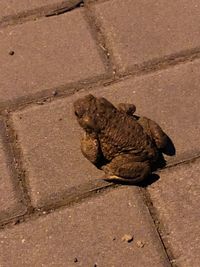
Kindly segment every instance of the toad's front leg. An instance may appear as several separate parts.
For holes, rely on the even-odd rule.
[[[81,141],[81,150],[83,155],[92,163],[96,165],[98,162],[100,155],[100,148],[98,138],[94,135],[87,133],[85,133]]]

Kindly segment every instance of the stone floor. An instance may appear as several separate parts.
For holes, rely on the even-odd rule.
[[[53,0],[0,0],[0,7],[0,177],[0,267],[52,267],[71,267],[75,266],[90,267],[200,267],[200,262],[200,174],[200,15],[200,2],[196,0],[175,1],[171,0],[106,0],[70,1]],[[80,140],[81,132],[73,113],[73,101],[89,92],[97,96],[104,96],[116,104],[120,102],[134,103],[137,107],[137,113],[151,118],[158,122],[174,142],[176,149],[176,156],[166,157],[167,165],[163,170],[157,172],[157,180],[146,186],[115,185],[102,180],[103,174],[82,156],[80,149]]]

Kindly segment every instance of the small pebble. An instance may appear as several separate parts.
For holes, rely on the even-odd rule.
[[[59,95],[58,94],[58,92],[56,91],[54,91],[52,92],[53,96]]]
[[[14,55],[15,52],[12,50],[10,52],[9,50],[9,55]]]
[[[74,261],[75,263],[79,261],[78,260],[77,258],[74,258]]]
[[[122,237],[122,241],[125,241],[129,243],[133,241],[133,236],[128,234],[126,234]]]
[[[136,242],[136,243],[139,248],[143,248],[145,244],[145,243],[139,240],[139,241]]]
[[[38,105],[44,105],[44,102],[38,101],[35,103]]]
[[[170,262],[172,263],[176,263],[176,260],[175,259],[171,259]]]

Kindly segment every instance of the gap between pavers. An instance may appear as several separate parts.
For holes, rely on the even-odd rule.
[[[16,171],[13,165],[13,156],[11,151],[10,146],[6,138],[6,135],[4,127],[4,123],[0,120],[0,223],[7,221],[15,217],[25,214],[27,210],[24,198],[17,175]]]

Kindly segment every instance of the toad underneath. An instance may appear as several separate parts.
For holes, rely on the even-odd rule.
[[[125,181],[130,181],[134,183],[142,181],[150,175],[161,154],[166,153],[168,144],[170,139],[163,131],[157,123],[145,117],[139,117],[133,114],[137,108],[132,104],[120,104],[116,107],[103,97],[98,98],[90,94],[84,97],[79,99],[74,102],[74,108],[75,114],[80,125],[84,131],[84,135],[81,141],[81,149],[84,156],[91,162],[105,172],[107,179],[111,179]]]

